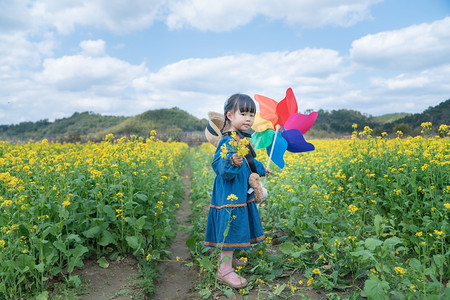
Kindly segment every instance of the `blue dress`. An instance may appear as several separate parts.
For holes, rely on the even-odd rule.
[[[251,171],[244,159],[240,167],[234,166],[231,162],[230,158],[233,153],[228,153],[226,160],[220,156],[222,144],[227,144],[227,148],[230,150],[229,143],[233,138],[227,135],[220,140],[214,156],[212,167],[216,175],[214,183],[211,202],[208,215],[204,244],[209,247],[220,248],[226,250],[250,248],[251,244],[255,244],[265,240],[264,234],[258,210],[255,202],[253,193],[247,194],[250,187],[248,181]],[[262,176],[265,174],[265,168],[261,162],[254,160],[257,172]],[[232,194],[236,196],[237,200],[231,199],[227,199]],[[228,233],[226,231],[229,223]]]

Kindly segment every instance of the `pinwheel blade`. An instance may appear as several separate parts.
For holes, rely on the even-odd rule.
[[[299,130],[295,129],[289,129],[291,130],[286,130],[282,132],[282,135],[287,142],[288,145],[287,150],[291,152],[297,153],[300,152],[313,151],[315,148],[313,144],[306,142],[303,135]]]
[[[256,94],[255,94],[254,98],[259,104],[260,113],[262,118],[272,122],[274,128],[278,118],[278,117],[276,113],[276,108],[278,103],[274,100],[270,98]]]
[[[284,154],[288,147],[288,144],[281,134],[281,132],[278,132],[277,138],[274,147],[272,155],[272,160],[278,167],[283,168],[285,164],[284,159]],[[267,148],[266,146],[267,154],[270,158],[271,147],[272,149],[272,142]]]
[[[256,150],[270,146],[272,143],[275,132],[273,129],[268,129],[262,132],[254,132],[251,137],[251,141],[253,145]]]
[[[274,129],[273,123],[261,117],[260,113],[258,111],[255,116],[254,122],[252,128],[254,130],[258,132],[262,132],[268,129]]]
[[[276,114],[278,115],[278,119],[276,123],[283,127],[285,123],[292,114],[297,113],[298,113],[298,107],[296,99],[291,88],[289,88],[286,92],[286,97],[276,105]]]
[[[304,115],[299,113],[295,113],[291,115],[285,123],[284,125],[285,129],[289,130],[290,129],[295,129],[299,130],[302,134],[305,134],[312,126],[316,120],[318,115],[318,113],[317,112],[313,112],[308,115]]]

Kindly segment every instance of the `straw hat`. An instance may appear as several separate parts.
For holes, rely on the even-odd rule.
[[[216,148],[218,144],[223,135],[222,134],[221,130],[224,124],[225,120],[224,115],[216,112],[208,112],[208,117],[209,121],[205,130],[206,139],[212,144],[213,144]],[[228,124],[224,130],[224,131],[228,131],[225,129],[230,126]]]

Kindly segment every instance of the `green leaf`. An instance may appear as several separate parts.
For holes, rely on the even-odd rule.
[[[141,230],[145,223],[147,216],[143,216],[141,217],[136,221],[136,225],[139,231]]]
[[[69,281],[68,281],[72,286],[77,287],[81,286],[81,280],[79,276],[80,275],[75,275],[77,276],[70,276]]]
[[[236,299],[236,296],[232,289],[226,289],[224,290],[223,291],[223,292],[225,295],[226,296],[230,299]]]
[[[373,259],[371,260],[376,261],[375,256],[374,258],[373,253],[368,250],[357,250],[359,251],[350,252],[350,253],[352,256],[361,257],[361,258],[363,261],[367,261],[369,259]]]
[[[366,280],[364,287],[364,292],[365,292],[368,299],[369,300],[375,300],[388,299],[388,295],[387,291],[389,288],[389,284],[385,281],[381,281],[377,279],[368,279],[370,280]]]
[[[79,235],[74,234],[70,234],[67,238],[68,241],[73,240],[78,243],[82,242],[81,241],[81,239]]]
[[[197,244],[194,238],[188,238],[190,239],[186,240],[186,246],[192,251],[194,251],[195,247],[196,249],[196,244]],[[208,249],[209,251],[209,248]]]
[[[39,263],[41,264],[35,265],[35,268],[38,272],[43,273],[45,270],[45,264],[43,263]]]
[[[412,258],[409,263],[410,266],[420,273],[424,272],[423,271],[423,268],[420,262],[417,258]]]
[[[374,219],[374,221],[375,231],[378,236],[383,232],[384,228],[380,227],[382,226],[383,219],[380,215],[376,215]]]
[[[148,197],[146,195],[142,194],[138,193],[140,194],[135,194],[135,195],[139,200],[143,201],[147,201],[148,199]]]
[[[98,263],[100,267],[105,268],[105,269],[109,267],[109,262],[104,258],[106,257],[102,257],[98,259],[97,262]]]
[[[278,296],[281,295],[281,294],[284,290],[286,288],[286,284],[283,284],[277,288],[277,290],[273,293]]]
[[[140,246],[139,243],[138,238],[135,236],[128,236],[127,235],[126,240],[128,244],[131,248],[136,249]]]
[[[81,258],[84,254],[84,253],[88,252],[88,248],[84,246],[80,245],[77,245],[74,249],[70,249],[69,252],[72,257],[70,258],[68,268],[68,272],[71,273],[74,269],[75,266],[80,267],[82,267],[84,265]]]
[[[212,271],[214,268],[214,267],[209,257],[202,257],[201,259],[197,259],[200,265],[200,267],[204,268],[208,271]]]
[[[114,244],[115,242],[114,236],[108,230],[104,230],[102,233],[102,235],[98,243],[98,244],[102,246],[106,246],[110,244]]]
[[[291,242],[284,242],[284,243],[279,245],[279,248],[282,253],[289,256],[296,258],[300,257],[300,255],[304,252],[306,252],[306,250],[302,250],[302,249],[295,245]]]
[[[383,244],[389,249],[390,248],[398,244],[400,244],[403,242],[397,237],[391,237],[393,238],[389,238],[385,240]]]
[[[365,240],[365,244],[366,248],[372,251],[373,251],[383,243],[383,242],[377,239],[372,238],[368,238]]]
[[[47,300],[49,296],[48,292],[46,291],[42,292],[41,294],[37,295],[35,299],[38,300]]]
[[[111,206],[107,205],[106,205],[104,206],[103,207],[103,211],[109,218],[114,219],[115,219],[115,212]]]
[[[61,252],[65,254],[67,254],[67,251],[65,243],[64,243],[60,240],[58,240],[53,243],[53,244],[57,250],[58,249]]]
[[[83,235],[87,237],[88,238],[93,238],[97,236],[101,231],[101,227],[97,226],[95,226],[83,232]]]
[[[314,243],[313,248],[314,251],[316,252],[320,250],[324,247],[322,243]]]
[[[31,269],[34,269],[35,266],[34,257],[31,256],[26,254],[21,254],[16,258],[15,263],[16,261],[16,269],[21,272],[23,273]]]
[[[70,249],[69,252],[71,256],[75,257],[79,257],[83,256],[87,251],[88,253],[88,248],[84,246],[79,244],[74,249]]]

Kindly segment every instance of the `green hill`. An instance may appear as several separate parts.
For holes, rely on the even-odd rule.
[[[207,122],[206,118],[201,120],[180,109],[175,107],[176,108],[166,109],[150,110],[134,117],[131,117],[116,125],[105,129],[98,134],[105,135],[109,133],[118,134],[131,134],[148,133],[152,130],[167,132],[182,132],[203,131],[206,126]]]
[[[53,122],[49,122],[48,120],[41,120],[37,122],[24,122],[14,125],[0,125],[0,137],[13,137],[21,139],[40,137],[51,137],[63,135],[86,135],[95,133],[120,123],[127,119],[126,117],[116,116],[104,116],[91,112],[84,112],[80,113],[76,112],[71,116],[66,118],[58,119]]]
[[[380,124],[384,124],[393,122],[399,119],[412,115],[413,114],[407,113],[392,113],[390,114],[386,114],[379,116],[375,116],[373,117],[374,121]]]
[[[102,139],[106,134],[125,135],[131,134],[144,135],[149,134],[151,130],[155,130],[159,133],[177,133],[203,131],[207,123],[206,119],[199,119],[178,108],[150,110],[133,117],[113,116],[105,116],[91,112],[75,113],[71,116],[50,122],[46,120],[35,122],[24,122],[14,125],[0,125],[0,138],[7,139],[16,139],[20,140],[50,138],[71,141],[81,140],[81,137],[98,139]],[[358,124],[358,130],[362,130],[366,126],[372,127],[375,135],[379,135],[383,132],[394,133],[399,129],[406,135],[416,135],[420,133],[422,122],[432,122],[435,134],[441,124],[450,125],[450,98],[434,107],[430,107],[422,113],[412,115],[404,113],[389,114],[375,117],[361,113],[357,111],[344,109],[328,111],[320,109],[315,124],[308,133],[308,138],[313,137],[317,138],[326,137],[338,137],[351,134],[353,124]]]
[[[450,125],[450,98],[436,106],[430,107],[423,112],[404,117],[395,121],[390,123],[384,124],[383,129],[387,132],[396,132],[397,129],[402,131],[405,134],[412,135],[416,135],[420,133],[422,129],[421,124],[425,122],[431,122],[433,126],[434,133],[438,133],[439,126],[444,124],[446,125]]]
[[[149,134],[151,130],[155,130],[159,132],[182,132],[203,131],[207,123],[206,119],[201,120],[178,108],[150,110],[134,117],[112,116],[104,116],[90,112],[75,113],[71,116],[67,118],[58,119],[53,122],[47,120],[43,120],[36,122],[24,122],[13,125],[0,125],[0,138],[13,138],[21,140],[25,139],[54,138],[68,136],[72,136],[76,140],[83,136],[92,136],[97,139],[102,137],[109,133],[120,135],[131,134]]]

